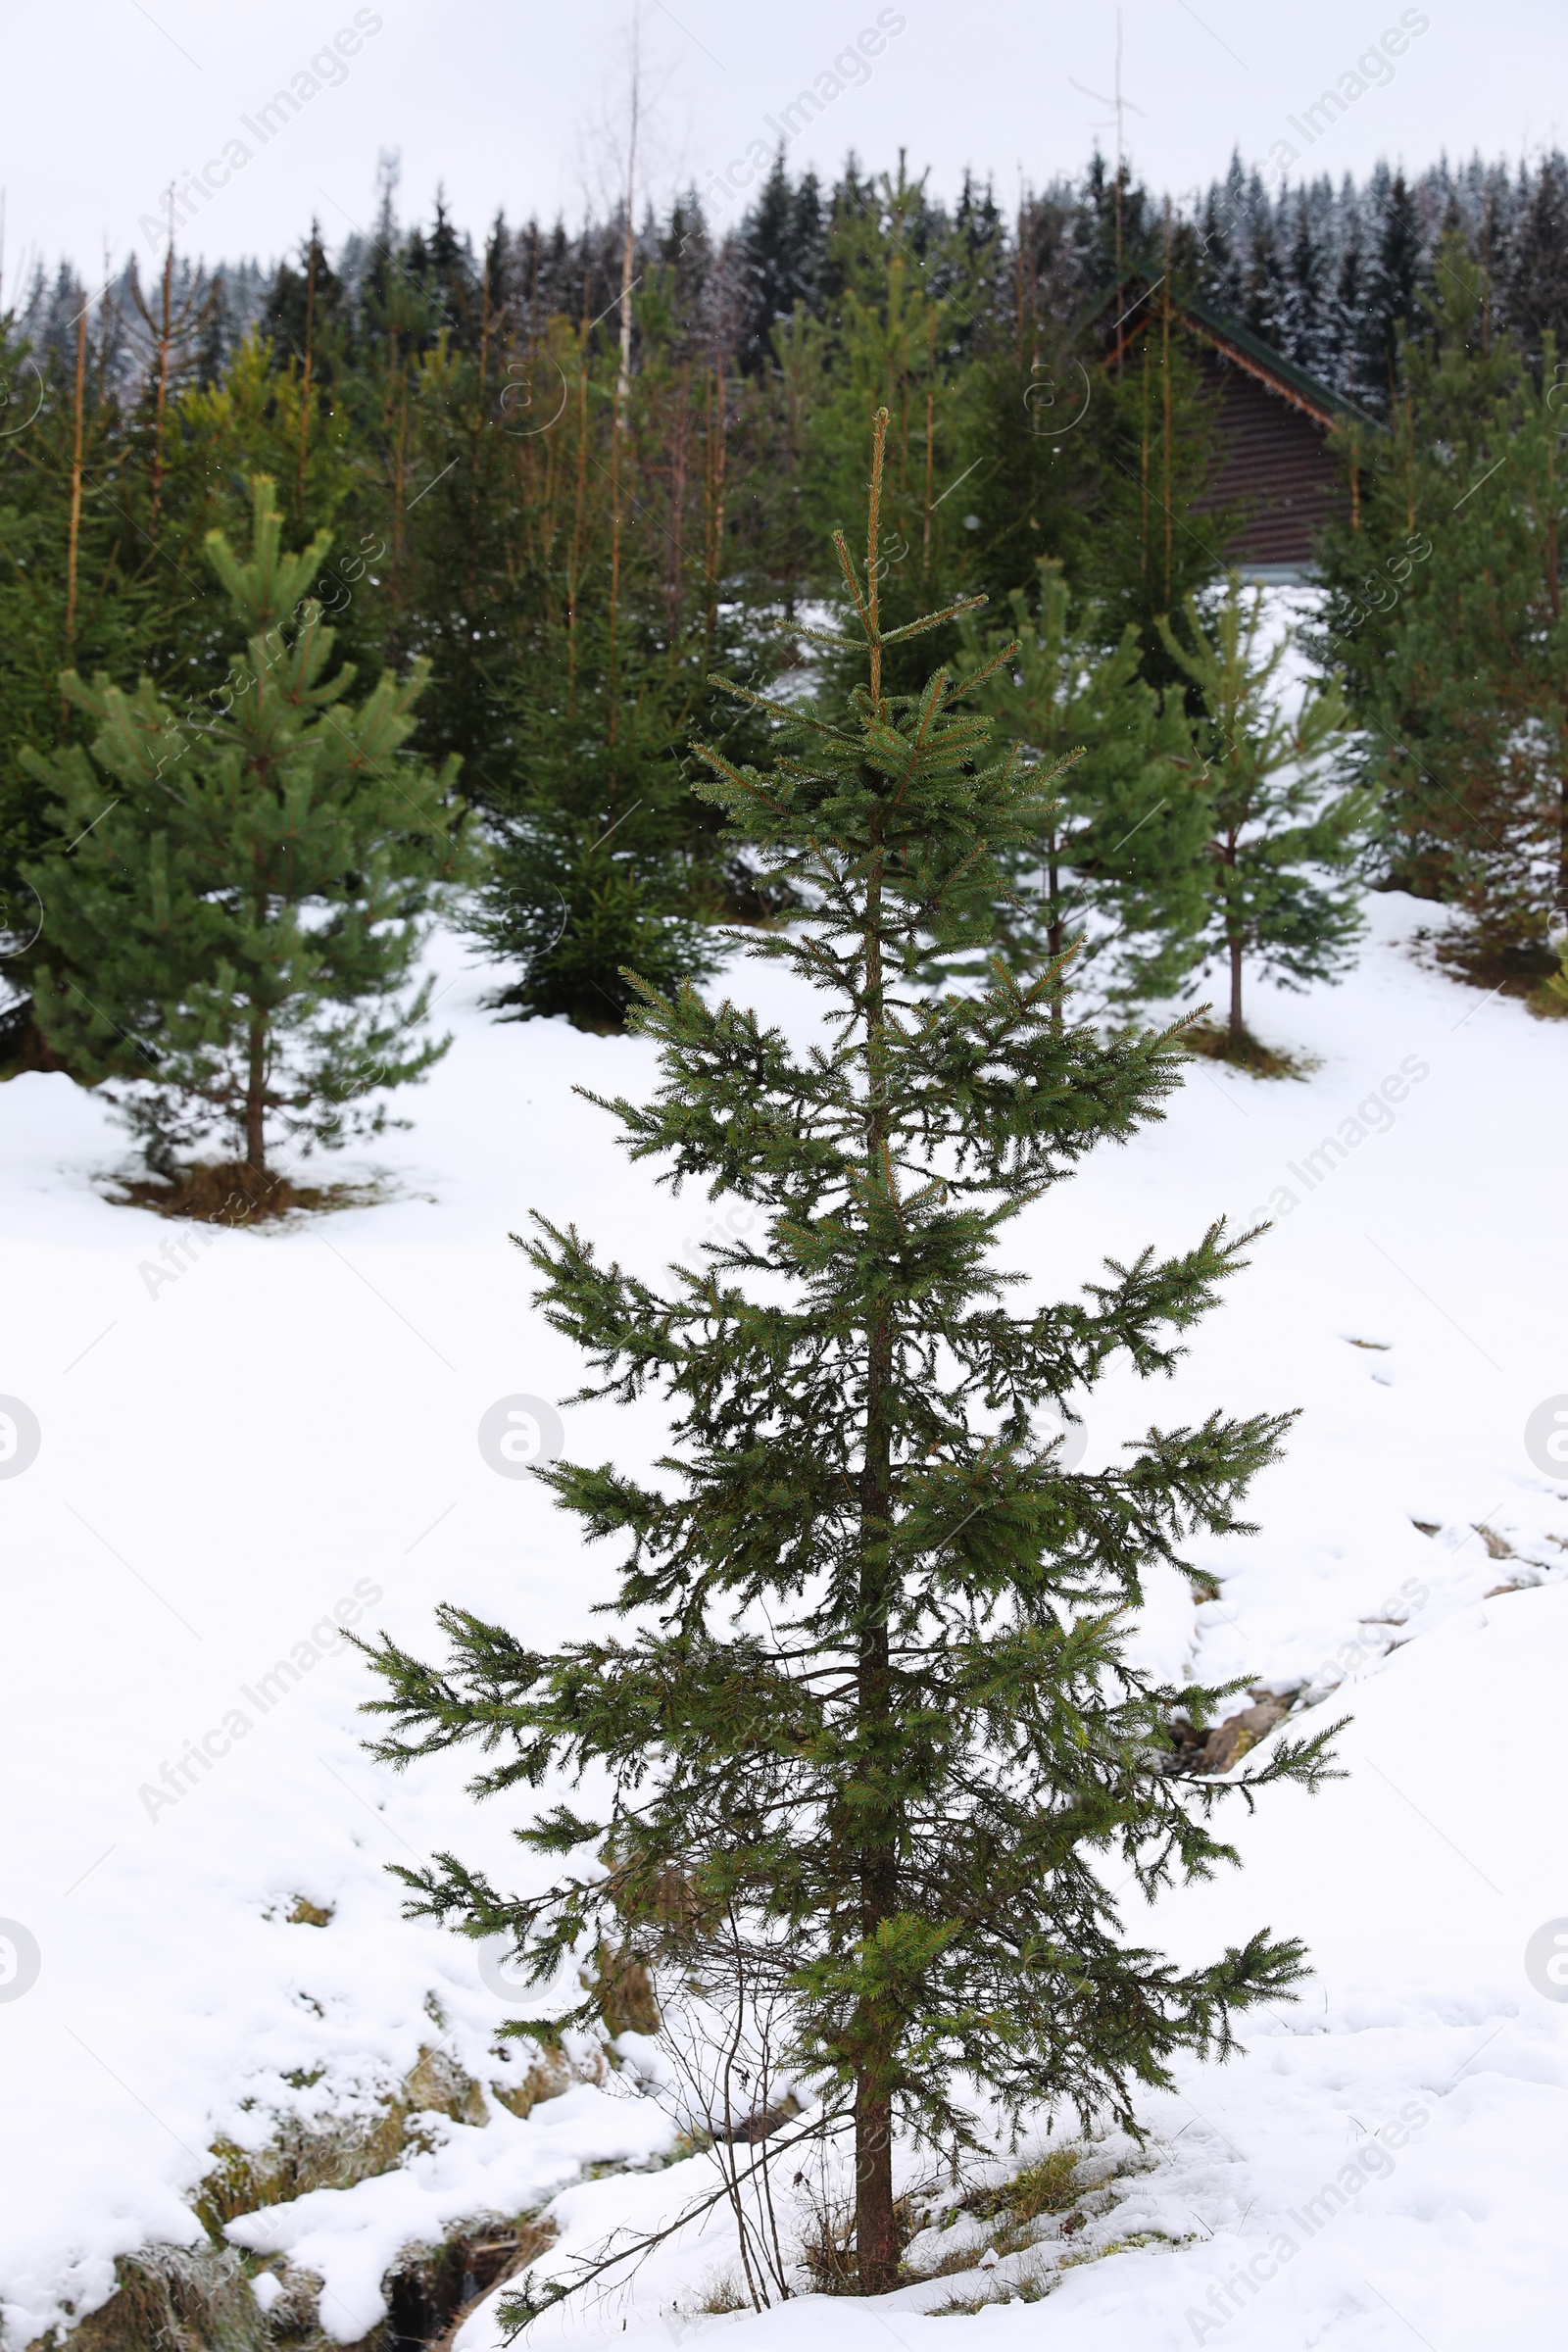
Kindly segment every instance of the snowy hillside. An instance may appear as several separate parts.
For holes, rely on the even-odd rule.
[[[473,1808],[450,1760],[393,1778],[361,1753],[366,1671],[339,1627],[381,1628],[425,1652],[439,1599],[508,1619],[543,1647],[580,1630],[614,1567],[478,1434],[505,1399],[566,1397],[579,1367],[529,1308],[527,1268],[506,1238],[535,1205],[650,1272],[691,1249],[724,1208],[658,1189],[570,1085],[637,1093],[651,1082],[652,1049],[546,1024],[499,1027],[475,1007],[484,977],[440,944],[453,1049],[383,1152],[395,1198],[271,1235],[177,1228],[102,1197],[123,1146],[100,1106],[61,1076],[0,1086],[0,1407],[21,1435],[1,1463],[5,1829],[0,1850],[0,2288],[8,2352],[105,2300],[117,2253],[199,2236],[189,2198],[225,2144],[259,2149],[282,2113],[322,2116],[387,2097],[435,2048],[483,2084],[508,2082],[492,2042],[510,1995],[469,1942],[401,1917],[388,1865],[451,1846],[519,1885],[505,1807]],[[1560,2341],[1568,2282],[1568,2011],[1544,1970],[1538,1932],[1568,1919],[1558,1728],[1568,1660],[1568,1462],[1553,1477],[1541,1409],[1568,1390],[1561,1200],[1568,1030],[1431,972],[1407,944],[1433,909],[1380,896],[1361,966],[1343,989],[1252,1000],[1259,1033],[1319,1057],[1306,1081],[1263,1083],[1198,1061],[1164,1124],[1099,1157],[1009,1232],[1035,1296],[1067,1296],[1108,1255],[1192,1243],[1216,1214],[1277,1220],[1171,1385],[1108,1379],[1090,1409],[1089,1468],[1155,1419],[1301,1407],[1287,1458],[1253,1490],[1258,1536],[1195,1552],[1220,1596],[1197,1607],[1172,1575],[1139,1637],[1162,1667],[1332,1697],[1349,1776],[1318,1796],[1266,1791],[1253,1820],[1225,1818],[1246,1868],[1161,1902],[1150,1933],[1186,1963],[1267,1925],[1306,1939],[1317,1973],[1298,2006],[1261,2014],[1228,2067],[1180,2066],[1180,2093],[1146,2103],[1151,2141],[1067,2240],[872,2304],[817,2300],[709,2321],[734,2344],[953,2345],[921,2311],[1073,2256],[1051,2299],[985,2313],[985,2341],[1134,2352],[1196,2344],[1543,2348]],[[385,2316],[380,2282],[402,2249],[465,2221],[561,2202],[550,2270],[621,2218],[674,2214],[707,2159],[578,2181],[590,2164],[646,2165],[674,2135],[629,2073],[513,2113],[430,2123],[427,2151],[393,2172],[234,2222],[233,2241],[320,2275],[324,2331],[352,2344]],[[663,2249],[629,2293],[537,2331],[677,2340],[732,2263],[718,2221]],[[659,1409],[566,1411],[567,1452],[639,1469],[662,1450]],[[787,1026],[804,1015],[779,975],[743,966],[735,988]],[[500,2343],[484,2308],[464,2328],[461,2352]]]

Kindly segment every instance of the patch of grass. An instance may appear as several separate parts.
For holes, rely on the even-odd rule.
[[[1174,2238],[1161,2230],[1131,2231],[1127,2236],[1107,2240],[1101,2244],[1074,2250],[1062,2256],[1056,2267],[1060,2272],[1102,2260],[1118,2253],[1152,2245],[1178,2246],[1195,2242],[1196,2232]]]
[[[947,2277],[966,2274],[976,2270],[982,2252],[972,2240],[967,2240],[961,2247],[908,2274],[911,2281],[928,2282]]]
[[[1559,959],[1545,939],[1509,943],[1480,941],[1470,932],[1462,931],[1431,940],[1431,934],[1420,935],[1424,946],[1430,942],[1433,959],[1451,976],[1489,993],[1498,993],[1529,1002],[1543,994],[1544,984],[1559,972]]]
[[[831,2295],[854,2295],[859,2291],[855,2236],[855,2208],[849,2199],[818,2205],[811,2227],[804,2234],[801,2245],[801,2259],[816,2291]]]
[[[734,2275],[730,2272],[710,2285],[698,2307],[705,2314],[718,2316],[752,2309],[752,2299]]]
[[[255,2265],[253,2275],[274,2277],[282,2290],[266,2316],[268,2346],[287,2347],[287,2352],[331,2352],[332,2341],[319,2327],[318,2303],[323,2281],[318,2273],[286,2267],[278,2260],[262,2260]],[[354,2352],[383,2352],[387,2342],[385,2326],[373,2328]]]
[[[1262,1079],[1303,1079],[1319,1065],[1318,1057],[1302,1053],[1291,1053],[1272,1048],[1244,1028],[1240,1041],[1232,1040],[1229,1028],[1199,1021],[1183,1031],[1183,1044],[1192,1054],[1231,1064]]]
[[[1016,2278],[997,2282],[995,2286],[975,2294],[955,2296],[932,2308],[926,2316],[975,2316],[982,2310],[1014,2302],[1034,2303],[1042,2300],[1052,2292],[1056,2282],[1055,2269],[1039,2268]]]
[[[983,2224],[992,2225],[983,2247],[966,2231],[961,2244],[907,2273],[910,2278],[925,2281],[975,2271],[987,2249],[1001,2259],[1022,2251],[1037,2242],[1042,2222],[1061,2216],[1064,2235],[1083,2224],[1086,2217],[1078,2207],[1091,2188],[1080,2169],[1087,2151],[1084,2146],[1063,2145],[1047,2151],[1007,2180],[972,2189],[948,2213],[950,2223],[962,2213]],[[945,2312],[971,2308],[961,2296],[943,2308]],[[986,2294],[980,2301],[996,2300],[995,2294]]]
[[[1053,2293],[1066,2272],[1128,2251],[1151,2245],[1176,2246],[1193,2242],[1196,2232],[1176,2239],[1162,2232],[1145,2230],[1065,2252],[1056,2260],[1012,2278],[999,2280],[993,2287],[975,2294],[953,2297],[931,2309],[927,2316],[974,2316],[982,2310],[1014,2302],[1035,2303]]]
[[[800,2257],[816,2292],[834,2295],[858,2295],[860,2291],[855,2234],[855,2206],[852,2198],[817,2203],[812,2225],[801,2239]],[[894,2217],[900,2258],[923,2225],[923,2217],[910,2195],[895,2202]]]
[[[245,2263],[230,2247],[200,2246],[192,2249],[161,2247],[116,2261],[117,2289],[108,2302],[82,2320],[65,2340],[74,2352],[264,2352],[274,2340],[252,2291]],[[29,2352],[56,2352],[61,2339],[52,2331],[29,2348]]]
[[[924,2282],[978,2270],[987,2250],[1001,2260],[1033,2251],[1036,2259],[1013,2275],[955,2296],[932,2309],[930,2316],[963,2316],[1008,2301],[1035,2301],[1052,2291],[1063,2270],[1148,2240],[1132,2236],[1077,2249],[1070,2246],[1077,2232],[1113,2206],[1112,2182],[1127,2175],[1148,2170],[1152,2159],[1131,2148],[1116,2156],[1088,2139],[1049,2148],[1006,2180],[971,2189],[948,2215],[950,2223],[964,2213],[988,2229],[988,2246],[977,2244],[971,2230],[964,2245],[910,2274]],[[1045,2244],[1049,2224],[1057,2224]]]
[[[243,1163],[196,1163],[172,1177],[120,1178],[113,1204],[141,1206],[165,1217],[235,1227],[250,1227],[282,1221],[303,1213],[328,1211],[372,1204],[383,1196],[374,1184],[338,1184],[319,1187],[298,1186],[288,1176],[255,1171]]]
[[[1015,2227],[1027,2224],[1043,2216],[1064,2213],[1077,2202],[1082,2191],[1079,2172],[1083,2149],[1065,2144],[1050,2151],[995,2188],[976,2192],[965,2205],[983,2219],[1005,2218]]]

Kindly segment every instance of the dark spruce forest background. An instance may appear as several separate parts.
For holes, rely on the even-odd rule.
[[[33,972],[71,954],[48,934],[49,868],[74,853],[50,761],[95,732],[61,673],[152,685],[193,742],[233,693],[236,627],[205,550],[215,527],[247,545],[256,474],[270,476],[288,550],[331,534],[315,585],[363,694],[382,670],[429,664],[406,757],[456,771],[472,846],[460,918],[510,974],[496,1009],[616,1027],[629,964],[662,985],[714,968],[714,926],[784,913],[689,787],[694,735],[748,758],[763,731],[707,683],[716,669],[764,692],[835,694],[832,657],[808,656],[795,624],[838,592],[829,534],[862,530],[870,415],[890,411],[882,558],[883,610],[899,619],[983,592],[989,614],[925,641],[899,691],[1019,620],[1098,689],[1074,715],[1092,756],[1133,735],[1196,769],[1213,753],[1215,716],[1180,657],[1225,599],[1225,550],[1244,517],[1213,503],[1217,403],[1159,288],[1238,322],[1335,396],[1343,501],[1316,554],[1325,598],[1306,650],[1346,697],[1345,778],[1363,793],[1356,853],[1363,877],[1453,903],[1452,953],[1488,983],[1534,990],[1554,968],[1568,902],[1568,652],[1561,613],[1565,470],[1557,445],[1568,335],[1568,163],[1553,153],[1516,170],[1478,162],[1269,193],[1240,167],[1185,210],[1100,162],[1006,210],[975,183],[945,204],[910,171],[793,179],[781,158],[746,219],[716,237],[695,201],[580,226],[401,220],[389,164],[375,234],[328,252],[309,222],[284,265],[199,267],[178,250],[91,287],[69,267],[13,290],[0,352],[7,437],[0,441],[0,1067],[71,1066],[34,1018]],[[1059,856],[1193,950],[1140,962],[1144,995],[1180,994],[1202,964],[1191,905],[1127,866],[1085,806]],[[1142,292],[1136,334],[1118,348],[1116,323]]]

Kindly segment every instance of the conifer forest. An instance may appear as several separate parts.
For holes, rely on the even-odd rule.
[[[0,677],[0,855],[9,918],[3,1037],[10,1066],[135,1068],[131,1023],[70,999],[71,923],[97,921],[109,863],[149,855],[128,809],[77,868],[57,937],[26,938],[48,864],[74,840],[101,781],[90,680],[152,686],[146,715],[185,761],[243,689],[205,547],[211,533],[248,530],[255,477],[268,476],[286,548],[319,550],[300,592],[318,601],[339,663],[409,680],[410,750],[445,776],[442,805],[472,844],[466,920],[506,975],[496,1009],[612,1029],[625,1019],[627,965],[662,988],[712,973],[717,925],[775,920],[785,904],[692,788],[694,736],[717,724],[737,755],[755,743],[755,722],[714,706],[713,669],[737,669],[754,689],[817,677],[797,623],[838,595],[830,537],[862,510],[871,413],[890,412],[882,520],[885,605],[902,617],[983,595],[986,632],[1053,623],[1057,668],[1093,667],[1097,709],[1067,717],[1060,737],[1090,735],[1058,861],[1122,985],[1169,1001],[1233,943],[1331,964],[1344,927],[1328,899],[1310,914],[1210,922],[1208,831],[1187,807],[1121,858],[1103,833],[1183,758],[1200,765],[1220,720],[1191,663],[1207,643],[1197,608],[1224,593],[1227,508],[1213,504],[1214,405],[1155,303],[1107,374],[1100,329],[1138,283],[1160,279],[1243,324],[1348,403],[1342,456],[1358,507],[1321,553],[1330,595],[1308,650],[1358,737],[1348,763],[1363,797],[1313,835],[1313,858],[1462,906],[1466,954],[1496,972],[1547,978],[1568,871],[1555,742],[1555,582],[1533,553],[1558,530],[1549,454],[1559,337],[1568,326],[1568,165],[1555,153],[1516,173],[1481,165],[1267,192],[1237,166],[1187,215],[1102,163],[1004,211],[988,185],[941,203],[913,170],[791,178],[780,154],[747,217],[715,238],[694,192],[654,213],[582,224],[400,222],[390,163],[375,232],[329,255],[314,222],[279,269],[194,265],[171,236],[160,270],[131,268],[94,295],[69,269],[13,290],[3,361],[11,410],[36,420],[0,447],[6,662]],[[1446,645],[1477,547],[1507,541],[1502,576],[1463,625],[1479,665],[1459,697],[1428,694],[1433,629]],[[1425,548],[1446,494],[1520,433],[1538,443],[1525,520],[1509,476]],[[145,942],[112,991],[122,1011],[159,1001],[161,947]],[[1067,933],[1049,913],[1014,928],[1015,945],[1059,955]],[[1042,721],[995,686],[993,716],[1026,743]],[[1143,729],[1142,783],[1099,773]],[[964,660],[957,620],[918,658]],[[1538,720],[1539,756],[1505,749]]]
[[[0,1942],[0,2352],[475,2352],[731,2330],[735,2352],[877,2352],[884,2337],[1095,2352],[1556,2345],[1562,2329],[1568,2001],[1557,1729],[1568,1621],[1568,1399],[1558,1177],[1568,1008],[1568,160],[1549,127],[1505,157],[1431,140],[1320,172],[1345,110],[1450,54],[1436,14],[1408,8],[1262,151],[1210,104],[1196,185],[1143,168],[1115,8],[1113,97],[1084,160],[943,170],[845,109],[837,169],[804,135],[915,22],[888,8],[728,167],[637,168],[661,105],[645,8],[599,196],[476,216],[405,170],[389,122],[363,227],[306,205],[258,255],[184,164],[124,252],[0,251],[0,1596],[7,1661]],[[390,18],[365,8],[243,127],[258,153],[359,63]],[[1511,0],[1470,65],[1550,84],[1561,33]],[[1264,30],[1181,7],[1206,74]],[[160,66],[201,74],[172,0]],[[425,27],[432,91],[456,69]]]

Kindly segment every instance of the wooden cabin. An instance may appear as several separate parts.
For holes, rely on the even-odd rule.
[[[1254,581],[1293,582],[1313,577],[1315,540],[1324,523],[1348,512],[1349,496],[1335,437],[1350,421],[1370,422],[1349,403],[1306,373],[1246,328],[1189,298],[1169,294],[1169,321],[1217,402],[1218,461],[1199,509],[1241,503],[1243,521],[1225,549],[1226,561]],[[1112,325],[1101,329],[1106,368],[1112,368],[1163,314],[1167,296],[1164,286],[1131,278],[1120,289],[1121,312]],[[1100,316],[1108,317],[1114,305],[1108,299]]]

